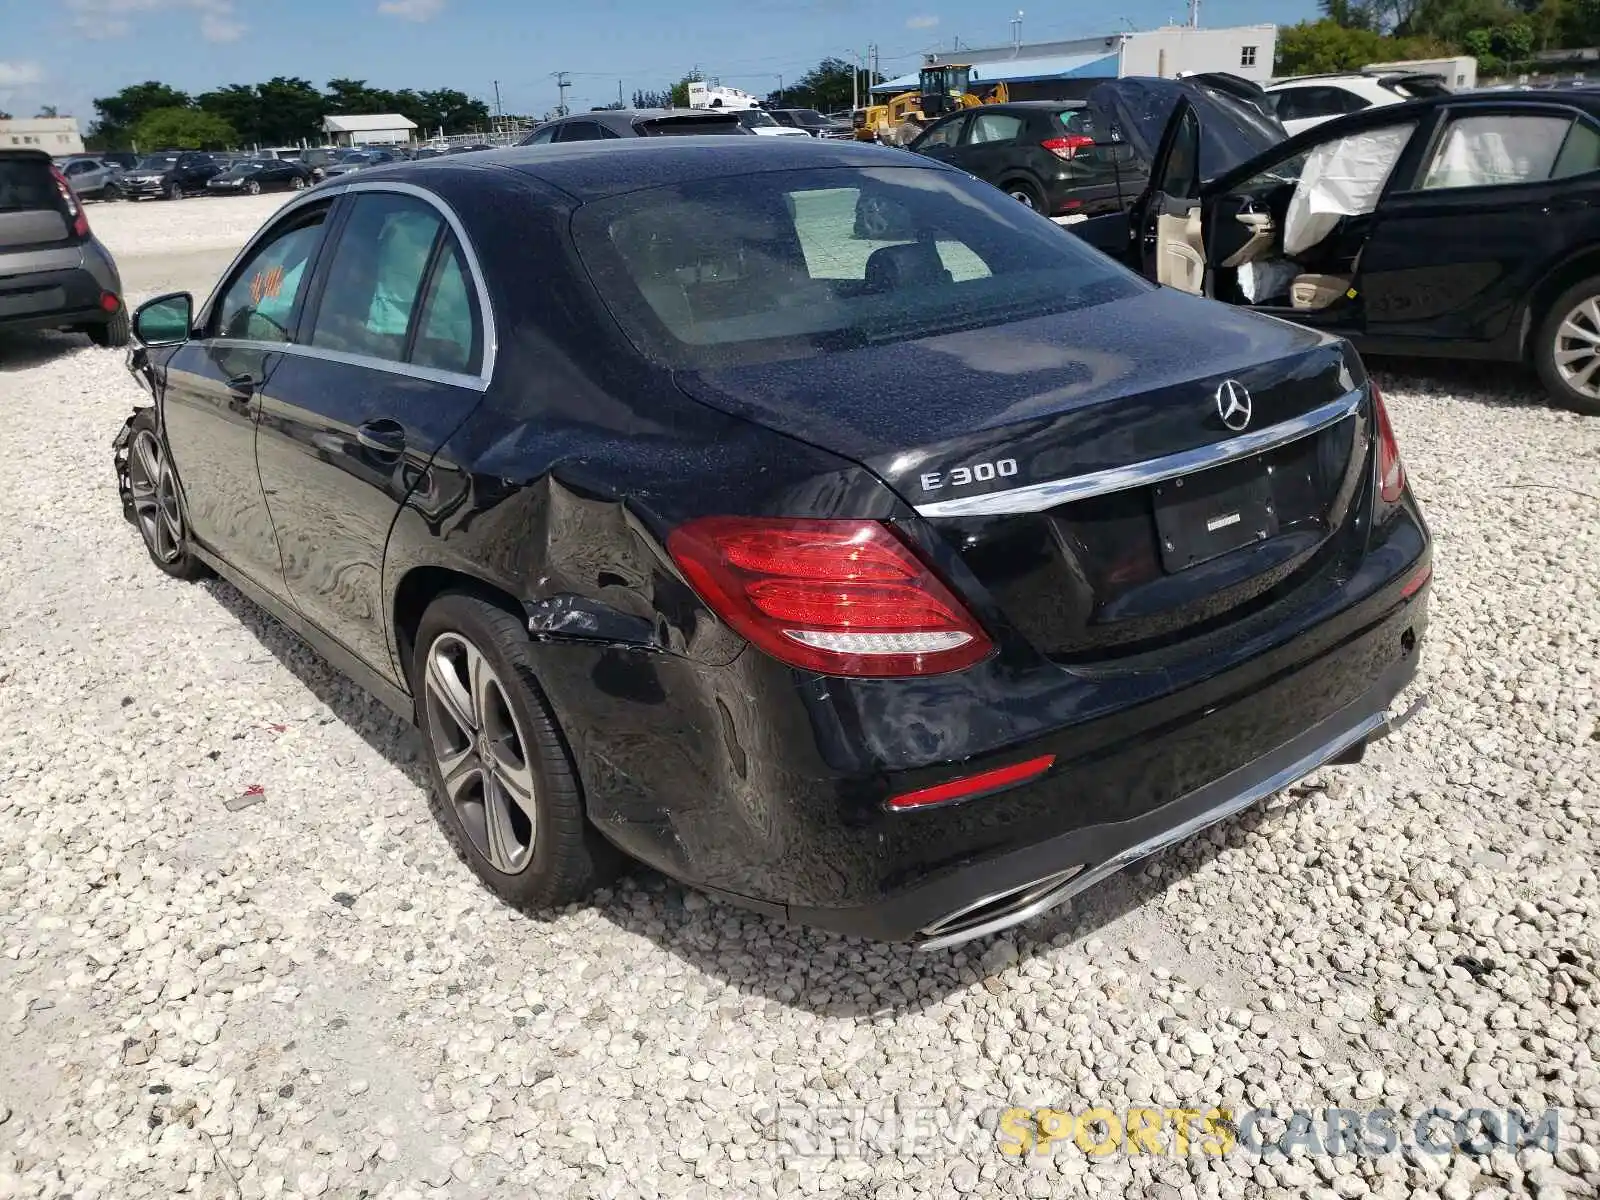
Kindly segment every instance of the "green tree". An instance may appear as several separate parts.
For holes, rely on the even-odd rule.
[[[46,105],[41,107],[36,115],[39,118],[55,118],[59,115],[57,107],[52,105]]]
[[[1369,62],[1386,60],[1385,38],[1369,29],[1342,25],[1331,18],[1279,28],[1274,73],[1285,76],[1356,70]]]
[[[147,81],[124,88],[113,96],[95,99],[92,103],[97,115],[90,128],[90,134],[102,149],[126,149],[132,141],[135,127],[146,114],[163,108],[187,108],[192,104],[189,95],[157,81]]]
[[[666,90],[635,90],[632,99],[633,107],[637,109],[658,108],[666,108],[671,106],[672,98],[671,89]]]
[[[327,110],[324,96],[311,82],[303,78],[277,76],[255,87],[260,104],[259,139],[265,145],[294,145],[306,141],[320,140],[322,119]]]
[[[699,71],[691,71],[678,82],[673,85],[669,92],[670,107],[683,108],[689,107],[689,97],[688,88],[690,83],[702,81],[704,77]]]
[[[193,107],[170,107],[147,112],[135,127],[135,138],[141,150],[172,149],[223,149],[238,142],[238,134],[226,121],[212,113]]]
[[[332,114],[377,114],[395,112],[395,94],[385,90],[370,87],[365,80],[341,79],[329,80],[325,90],[326,112]]]
[[[442,127],[446,133],[463,132],[488,126],[492,117],[487,104],[453,88],[420,92],[419,99],[427,118],[426,122],[418,122],[427,130],[435,130]]]
[[[197,96],[194,103],[198,108],[227,122],[245,142],[260,144],[269,141],[262,133],[264,107],[256,85],[232,84]]]
[[[824,59],[815,67],[800,77],[796,83],[784,89],[784,95],[791,106],[814,108],[821,111],[833,111],[850,108],[853,96],[864,101],[865,89],[883,80],[883,76],[855,70],[853,64],[840,58],[831,57]],[[853,75],[858,82],[852,87]]]

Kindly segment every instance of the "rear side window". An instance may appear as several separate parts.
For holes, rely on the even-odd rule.
[[[328,281],[311,328],[310,344],[327,350],[449,371],[475,373],[481,360],[480,320],[469,275],[459,246],[438,210],[411,195],[360,192],[340,236],[327,272]]]
[[[1323,86],[1310,86],[1284,89],[1271,95],[1274,111],[1281,121],[1327,118],[1361,110],[1370,106],[1370,102],[1358,95],[1342,88]]]
[[[288,342],[293,331],[293,315],[310,278],[309,264],[320,242],[326,210],[295,216],[293,223],[258,245],[232,278],[218,303],[211,332],[212,337],[265,342]]]
[[[601,128],[597,123],[586,121],[574,121],[562,127],[558,141],[563,143],[590,140],[601,140],[603,136]]]
[[[532,145],[550,144],[553,140],[557,131],[556,127],[548,126],[537,131],[523,144]]]
[[[1019,135],[1024,121],[1019,117],[1010,114],[994,113],[983,113],[972,118],[972,129],[969,139],[969,144],[973,145],[1014,142]]]
[[[1428,166],[1420,186],[1424,190],[1506,185],[1551,179],[1574,122],[1569,117],[1552,114],[1489,114],[1459,117],[1449,123]],[[1582,160],[1582,142],[1574,150],[1575,158]]]

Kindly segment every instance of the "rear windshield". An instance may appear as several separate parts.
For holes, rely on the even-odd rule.
[[[720,115],[713,116],[648,118],[634,122],[636,129],[644,136],[731,134],[744,134],[744,128],[733,115]]]
[[[805,358],[839,350],[991,325],[1100,304],[1142,292],[1151,285],[985,184],[953,172],[895,166],[784,171],[702,181],[637,191],[584,206],[573,219],[578,248],[607,306],[643,353],[672,367],[702,368],[765,360]]]
[[[0,155],[0,212],[55,210],[60,207],[60,196],[47,162],[30,156],[25,158],[8,158]]]

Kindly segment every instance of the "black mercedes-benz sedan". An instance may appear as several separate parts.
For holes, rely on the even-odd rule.
[[[511,902],[542,907],[581,896],[627,855],[757,911],[860,935],[942,947],[1017,923],[1329,762],[1351,762],[1395,724],[1425,629],[1431,547],[1380,398],[1356,354],[1340,339],[1147,283],[1008,197],[954,169],[888,149],[812,140],[716,137],[512,149],[371,169],[290,200],[249,243],[205,303],[167,295],[140,308],[130,365],[155,397],[118,435],[117,463],[125,506],[160,569],[182,579],[217,570],[424,732],[444,825],[489,887]]]

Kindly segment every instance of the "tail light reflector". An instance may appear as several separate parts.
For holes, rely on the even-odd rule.
[[[973,616],[921,559],[883,523],[877,521],[712,517],[691,521],[668,536],[668,551],[698,595],[730,627],[762,650],[789,665],[825,674],[870,677],[927,675],[965,669],[989,655],[993,645]]]
[[[50,168],[51,174],[60,194],[68,209],[68,215],[72,222],[72,231],[79,238],[88,237],[90,230],[87,215],[61,170],[52,164]]]
[[[890,808],[899,810],[921,807],[990,793],[1022,783],[1044,774],[1054,764],[1055,755],[1047,754],[1012,765],[949,781],[941,784],[892,797],[888,802]]]
[[[1069,160],[1075,157],[1079,150],[1092,148],[1095,144],[1094,138],[1081,134],[1071,134],[1048,139],[1040,143],[1041,147],[1063,160]]]
[[[1431,563],[1415,572],[1403,587],[1401,593],[1401,599],[1408,599],[1417,593],[1430,581],[1432,573]]]
[[[1378,441],[1378,454],[1377,463],[1379,492],[1382,502],[1390,504],[1396,503],[1401,497],[1406,485],[1406,478],[1398,446],[1387,410],[1377,386],[1372,383],[1371,388],[1376,418]]]

